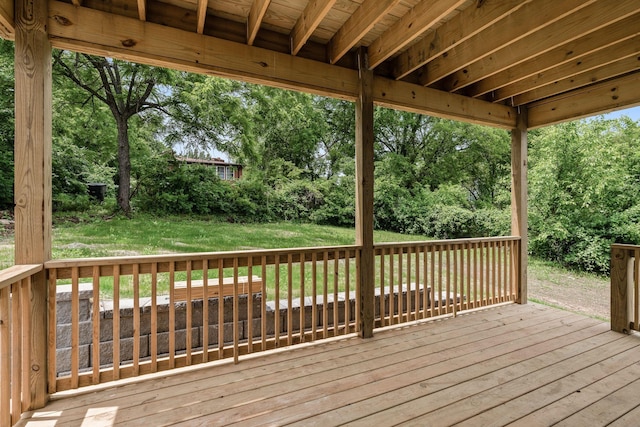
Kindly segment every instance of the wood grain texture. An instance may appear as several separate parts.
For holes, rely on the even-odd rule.
[[[618,332],[628,332],[629,328],[628,297],[629,299],[628,284],[628,269],[630,254],[630,250],[619,246],[613,245],[611,248],[611,270],[610,274],[611,310],[611,330]]]
[[[291,41],[291,51],[292,55],[296,55],[300,50],[319,25],[325,16],[331,9],[337,0],[310,0],[302,14],[297,21],[290,35]]]
[[[518,289],[516,301],[521,304],[527,304],[527,296],[528,235],[528,167],[527,110],[523,108],[518,116],[517,126],[511,131],[511,234],[520,237],[519,248],[512,261],[517,273],[516,281]]]
[[[373,336],[375,276],[374,271],[373,230],[373,195],[374,173],[374,115],[373,92],[373,74],[368,65],[368,55],[366,49],[360,49],[358,55],[360,68],[359,73],[360,80],[359,95],[356,105],[356,223],[356,243],[360,248],[360,266],[358,282],[356,286],[360,287],[360,301],[361,319],[360,332],[365,339]]]
[[[271,1],[272,0],[254,0],[251,7],[247,20],[247,45],[253,45],[255,39],[262,23],[262,21]]]

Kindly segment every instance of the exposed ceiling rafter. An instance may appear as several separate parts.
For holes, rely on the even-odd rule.
[[[510,0],[504,1],[488,0],[481,3],[476,7],[469,7],[434,31],[424,37],[409,48],[395,59],[393,73],[396,79],[400,79],[405,77],[434,58],[445,53],[449,50],[470,38],[524,5],[532,0]]]
[[[541,55],[533,57],[519,64],[492,75],[466,88],[465,92],[466,96],[480,96],[492,92],[492,100],[499,101],[497,93],[498,89],[518,82],[529,77],[542,73],[566,63],[571,62],[597,51],[619,43],[640,34],[640,13],[620,21],[613,26],[609,26],[593,32],[579,39],[561,45]]]
[[[524,5],[518,13],[510,15],[501,21],[471,38],[464,43],[452,49],[445,55],[438,56],[422,68],[420,83],[424,85],[430,85],[460,70],[464,73],[465,67],[535,32],[589,4],[597,0],[541,0]]]
[[[517,65],[531,58],[545,53],[563,44],[587,35],[592,32],[611,25],[631,15],[640,12],[640,3],[636,0],[619,0],[612,4],[608,2],[597,2],[589,5],[563,18],[551,23],[541,32],[534,33],[496,51],[493,55],[487,56],[471,64],[447,77],[444,89],[450,91],[456,91],[490,76],[503,70]],[[508,58],[504,55],[509,54]]]
[[[254,42],[260,28],[262,21],[271,1],[272,0],[254,0],[249,13],[247,21],[247,45],[253,45]]]
[[[204,30],[207,13],[208,4],[208,0],[198,0],[196,13],[197,15],[197,34],[203,34]]]
[[[137,0],[138,15],[140,20],[142,21],[146,21],[146,0]],[[82,0],[75,0],[79,2]]]
[[[291,54],[296,55],[300,50],[321,22],[325,16],[331,9],[337,0],[311,0],[296,23],[290,35],[291,43]]]
[[[445,17],[463,4],[465,0],[424,0],[415,6],[368,47],[370,64],[370,68],[375,68],[398,51],[409,44],[433,25]]]
[[[363,38],[363,36],[369,31],[395,6],[401,1],[399,0],[366,0],[360,6],[334,36],[331,40],[328,47],[329,59],[329,63],[335,63]]]

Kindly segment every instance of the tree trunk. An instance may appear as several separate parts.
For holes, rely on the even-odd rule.
[[[121,210],[127,215],[131,214],[130,199],[130,179],[131,173],[130,148],[128,134],[128,120],[124,118],[117,119],[118,133],[118,179],[119,187],[117,197],[117,203]]]

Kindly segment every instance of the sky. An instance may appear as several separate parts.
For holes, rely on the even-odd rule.
[[[629,117],[635,121],[640,121],[640,106],[629,108],[630,109],[621,110],[606,114],[604,116],[609,119],[613,119],[618,118],[624,115]]]

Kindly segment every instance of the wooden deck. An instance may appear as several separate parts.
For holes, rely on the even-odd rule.
[[[236,365],[226,362],[153,377],[72,396],[58,396],[44,409],[27,415],[20,425],[33,426],[190,425],[276,425],[325,426],[343,424],[369,426],[403,425],[438,426],[457,424],[468,426],[493,425],[533,426],[538,425],[592,426],[597,425],[640,425],[640,336],[611,332],[608,323],[547,307],[530,304],[501,306],[452,318],[378,331],[374,338],[366,341],[353,337],[244,358]]]

